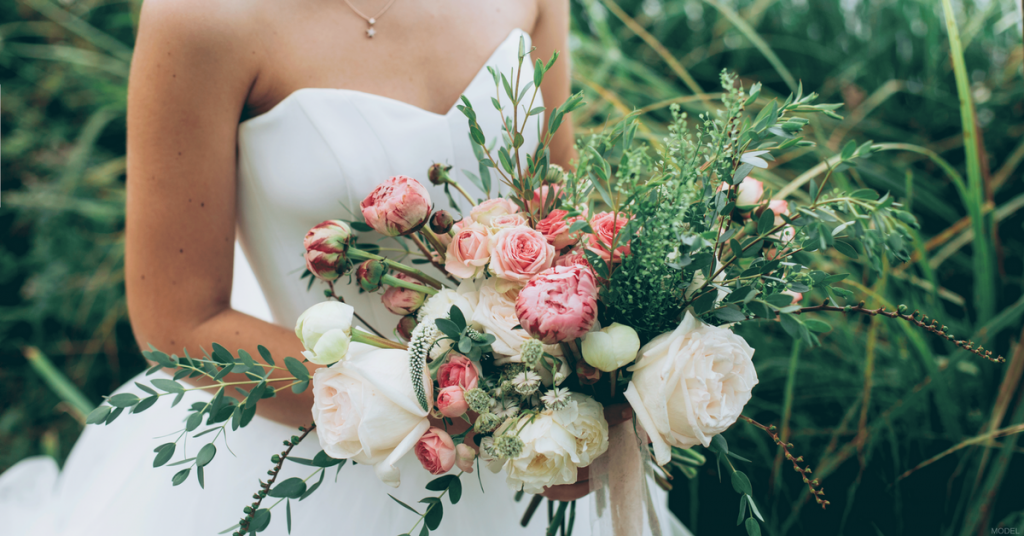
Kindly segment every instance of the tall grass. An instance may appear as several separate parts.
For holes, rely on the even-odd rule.
[[[891,267],[884,279],[873,278],[859,261],[836,257],[806,259],[832,270],[854,274],[847,286],[869,303],[891,307],[901,302],[941,320],[958,336],[969,336],[1010,359],[997,367],[911,329],[904,323],[835,318],[821,348],[796,347],[782,331],[764,324],[746,332],[755,348],[760,382],[746,414],[761,422],[774,424],[814,468],[832,504],[826,512],[807,502],[806,489],[764,432],[742,423],[726,434],[732,450],[754,461],[747,467],[770,534],[985,534],[995,525],[1024,529],[1024,496],[1013,488],[1024,474],[1017,437],[1024,427],[1024,406],[1018,393],[1024,365],[1020,342],[1024,299],[1024,180],[1024,55],[1019,14],[1011,1],[861,0],[853,3],[794,0],[573,0],[574,78],[590,104],[575,116],[580,132],[605,128],[636,108],[644,122],[637,136],[655,145],[665,135],[669,104],[679,103],[694,117],[716,98],[719,70],[728,68],[765,87],[753,110],[798,86],[844,104],[843,119],[816,118],[808,138],[818,144],[793,158],[778,161],[758,175],[777,195],[806,200],[809,181],[824,172],[847,140],[874,140],[883,150],[856,168],[839,168],[833,176],[839,188],[873,187],[900,196],[922,221],[921,241],[910,263]],[[139,2],[0,0],[0,125],[3,141],[0,151],[0,409],[0,470],[28,455],[46,451],[63,459],[81,428],[76,415],[143,367],[126,321],[122,284],[125,81]],[[689,483],[677,476],[671,506],[699,534],[737,534],[735,494],[709,467]],[[22,352],[35,346],[53,365],[33,368]]]

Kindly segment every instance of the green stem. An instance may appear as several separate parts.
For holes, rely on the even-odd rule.
[[[371,259],[383,262],[388,268],[410,276],[426,284],[438,289],[443,288],[442,283],[424,273],[420,270],[403,264],[396,261],[355,248],[350,247],[347,251],[349,258],[355,261],[361,261]]]
[[[353,328],[351,332],[351,341],[365,344],[379,348],[407,350],[407,346],[397,342],[365,332],[357,328]]]
[[[421,285],[404,280],[398,278],[389,274],[384,274],[381,279],[382,283],[407,289],[426,294],[431,295],[437,294],[438,290],[431,287]]]

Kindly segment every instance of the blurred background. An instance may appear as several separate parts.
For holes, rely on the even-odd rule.
[[[807,137],[818,145],[787,156],[756,176],[777,191],[840,150],[847,139],[883,144],[885,150],[836,175],[836,185],[889,191],[907,204],[923,223],[913,261],[873,276],[858,259],[816,256],[812,262],[852,275],[844,284],[871,306],[908,304],[1008,359],[1004,365],[987,362],[897,320],[831,317],[833,328],[816,348],[799,347],[781,330],[768,325],[748,328],[760,380],[746,414],[764,424],[775,424],[821,480],[830,506],[822,511],[766,433],[741,421],[725,434],[732,450],[752,462],[737,462],[752,479],[766,534],[809,535],[991,534],[998,527],[1024,534],[1024,443],[1024,402],[1018,393],[1024,362],[1020,341],[1024,306],[1024,56],[1020,0],[963,0],[951,2],[950,21],[938,0],[573,0],[573,81],[591,103],[574,117],[582,134],[602,129],[635,108],[643,113],[641,135],[654,144],[663,137],[673,101],[695,117],[718,91],[721,69],[737,72],[745,84],[765,84],[753,111],[801,86],[822,96],[819,101],[842,103],[841,119],[814,116]],[[45,453],[63,462],[83,426],[85,414],[106,395],[145,367],[128,324],[123,293],[123,250],[126,86],[139,0],[0,0],[0,185],[0,472],[24,457]],[[712,460],[692,479],[675,476],[671,507],[697,535],[745,534],[735,523],[740,497],[718,477]],[[953,59],[964,59],[958,81]],[[792,195],[806,199],[806,186]]]

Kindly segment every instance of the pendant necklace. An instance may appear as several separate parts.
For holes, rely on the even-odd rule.
[[[350,0],[345,0],[346,4],[358,15],[366,21],[368,25],[366,32],[367,37],[372,39],[376,33],[374,26],[378,18],[379,18],[394,4],[395,0],[389,0],[385,6],[374,16],[367,16],[351,4]]]

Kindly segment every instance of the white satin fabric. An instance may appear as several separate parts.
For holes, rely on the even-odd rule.
[[[425,173],[433,162],[449,163],[461,181],[461,170],[479,170],[470,144],[466,117],[455,108],[442,116],[397,100],[351,90],[310,88],[296,91],[267,113],[241,123],[238,130],[238,237],[244,256],[236,254],[232,305],[237,309],[289,328],[307,307],[324,299],[321,283],[307,291],[307,281],[299,279],[304,269],[302,239],[310,227],[326,219],[358,220],[358,203],[381,181],[398,173],[414,177],[429,187],[436,208],[449,208],[442,189],[430,186]],[[153,449],[177,436],[158,438],[181,429],[186,406],[209,395],[193,392],[176,409],[162,401],[141,415],[123,415],[109,427],[87,426],[58,478],[52,461],[37,458],[21,463],[0,477],[0,516],[7,536],[147,536],[213,535],[236,524],[271,465],[270,459],[295,430],[257,416],[247,428],[227,435],[232,454],[219,439],[216,459],[206,468],[205,489],[200,489],[194,474],[183,484],[172,488],[171,477],[180,467],[152,468]],[[293,535],[343,534],[392,536],[409,532],[418,518],[387,497],[388,492],[423,511],[419,499],[437,494],[423,489],[431,478],[411,453],[399,462],[403,484],[397,491],[379,482],[370,466],[346,465],[336,479],[332,468],[320,489],[304,501],[291,504]],[[465,475],[463,500],[454,507],[444,500],[445,516],[438,533],[456,536],[543,534],[547,516],[542,506],[527,529],[518,524],[528,501],[516,503],[502,476],[483,469],[482,474]],[[495,90],[490,74],[483,67],[463,92],[473,104],[488,141],[499,136],[501,121],[490,100]],[[359,294],[343,283],[343,295],[375,327],[389,334],[398,320],[381,306],[377,295]],[[523,36],[529,49],[529,35],[515,29],[494,52],[486,64],[507,73],[517,65],[519,37]],[[653,486],[654,500],[666,534],[688,534],[667,509],[667,494]],[[578,502],[574,535],[589,536],[590,498]],[[283,503],[272,510],[273,520],[264,535],[287,535]],[[313,435],[293,451],[296,456],[310,458],[320,449]],[[286,462],[281,479],[312,474],[311,468]],[[174,460],[180,459],[183,446],[191,457],[209,437],[180,446]],[[526,128],[526,148],[537,145],[539,124]],[[367,235],[360,240],[396,248],[395,242]],[[524,80],[533,79],[529,60],[524,63]],[[139,392],[130,381],[122,390]]]

